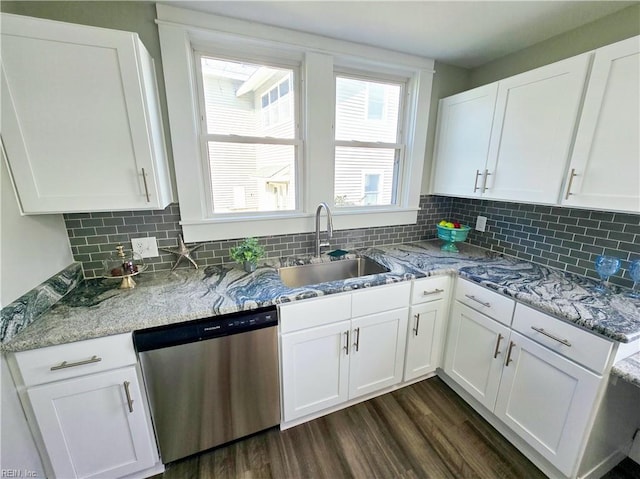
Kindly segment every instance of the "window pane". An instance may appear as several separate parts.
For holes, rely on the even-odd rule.
[[[288,210],[295,210],[295,147],[291,145],[280,145],[216,142],[209,142],[208,146],[214,213],[246,212]]]
[[[401,85],[392,83],[382,83],[350,78],[336,77],[336,140],[349,141],[353,140],[360,141],[397,143],[397,138]]]
[[[336,206],[390,205],[395,204],[394,191],[394,178],[397,150],[393,149],[350,147],[336,147],[335,172],[335,189],[334,193]]]
[[[201,60],[206,118],[207,132],[211,134],[252,136],[261,137],[268,136],[276,138],[294,138],[294,104],[293,95],[286,96],[291,113],[287,116],[270,114],[264,110],[274,108],[278,111],[281,100],[278,94],[278,87],[284,79],[287,83],[287,88],[293,89],[293,71],[267,66],[228,61],[202,57]]]

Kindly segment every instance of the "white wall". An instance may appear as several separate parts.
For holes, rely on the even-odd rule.
[[[62,215],[21,216],[9,177],[4,157],[0,155],[0,307],[5,306],[18,298],[73,262],[67,234]],[[0,470],[15,469],[21,470],[24,478],[25,471],[35,471],[38,477],[44,477],[42,466],[18,399],[14,384],[6,364],[5,357],[0,357]]]

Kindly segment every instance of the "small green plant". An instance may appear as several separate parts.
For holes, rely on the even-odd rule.
[[[235,247],[231,248],[230,253],[232,259],[240,263],[249,262],[255,264],[264,254],[264,248],[258,244],[258,239],[251,237],[244,240],[241,244]]]

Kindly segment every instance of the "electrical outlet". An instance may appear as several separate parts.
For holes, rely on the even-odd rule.
[[[132,249],[135,253],[139,254],[143,258],[155,257],[159,256],[156,238],[154,237],[146,237],[142,238],[131,238]]]
[[[475,228],[476,230],[481,232],[485,232],[486,230],[487,217],[483,216],[478,216],[477,219]]]

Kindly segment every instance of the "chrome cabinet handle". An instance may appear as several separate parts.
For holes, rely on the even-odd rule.
[[[497,340],[493,357],[495,360],[500,353],[499,349],[501,341],[504,337],[500,334],[498,334]]]
[[[510,341],[509,347],[508,349],[507,356],[505,364],[505,367],[508,367],[510,363],[510,362],[514,361],[511,358],[511,356],[513,348],[516,344],[512,341]]]
[[[484,302],[476,298],[475,296],[471,295],[465,294],[465,298],[466,297],[476,302],[477,302],[486,307],[491,307],[491,304],[488,302]]]
[[[128,381],[124,381],[123,385],[124,385],[125,392],[127,400],[129,412],[133,414],[133,399],[131,398],[130,389],[129,391],[130,382]]]
[[[350,334],[349,330],[348,330],[343,333],[345,335],[346,343],[345,341],[345,346],[343,346],[343,350],[344,350],[346,355],[350,354],[349,353],[349,346],[350,340],[349,338]]]
[[[574,177],[578,175],[575,172],[575,168],[572,168],[569,176],[569,180],[566,192],[565,199],[566,200],[568,200],[570,195],[572,195],[571,190],[572,185]]]
[[[422,294],[424,295],[422,296],[427,296],[437,294],[444,292],[444,290],[436,288],[435,290],[429,291],[424,290]]]
[[[142,172],[143,180],[145,191],[146,201],[149,202],[150,202],[150,197],[148,187],[145,170],[146,169],[142,168]]]
[[[491,173],[490,174],[486,168],[484,171],[484,175],[482,188],[481,193],[482,193],[486,192],[487,188],[486,185],[488,176],[492,174]]]
[[[571,347],[571,343],[568,340],[559,338],[550,333],[549,333],[542,328],[538,328],[533,326],[530,328],[539,333],[568,347]]]
[[[50,370],[53,371],[72,367],[89,364],[102,361],[102,358],[93,355],[90,359],[74,362],[70,362],[64,361],[58,365],[50,367]]]
[[[354,344],[355,350],[357,353],[359,350],[360,331],[360,329],[359,327],[354,330],[354,331],[356,335],[356,340]]]
[[[412,329],[414,333],[415,336],[418,336],[419,325],[420,319],[420,314],[416,314],[414,315],[415,323],[415,327],[413,328]]]
[[[480,170],[476,170],[475,182],[474,183],[474,188],[473,192],[475,193],[478,189],[480,189],[477,184],[478,182],[478,177],[482,175],[480,172]]]

